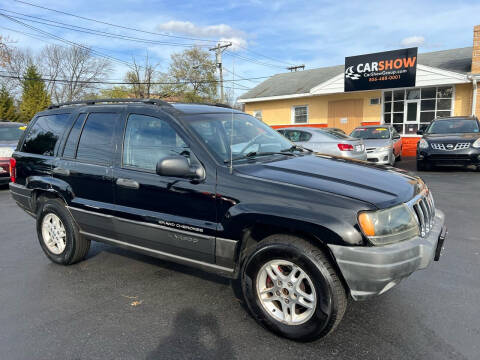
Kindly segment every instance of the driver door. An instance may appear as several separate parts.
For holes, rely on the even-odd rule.
[[[128,115],[125,126],[122,155],[114,169],[115,199],[118,211],[115,221],[116,236],[119,241],[209,263],[214,263],[216,226],[215,187],[215,174],[208,174],[203,182],[194,182],[184,178],[161,176],[156,173],[156,164],[162,157],[181,154],[189,159],[191,163],[200,163],[181,135],[181,131],[167,117],[163,118],[139,113]]]

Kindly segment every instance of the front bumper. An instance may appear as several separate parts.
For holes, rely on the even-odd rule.
[[[361,160],[363,161],[367,160],[367,156],[366,152],[360,152],[344,151],[340,151],[340,156],[343,157],[357,160]]]
[[[446,150],[436,150],[429,147],[428,149],[417,149],[417,161],[422,161],[425,163],[433,163],[437,165],[480,165],[480,149],[471,147],[467,149],[459,150],[454,150],[450,151]]]
[[[368,153],[367,154],[367,160],[374,163],[379,164],[390,164],[393,156],[393,154],[391,150],[385,150],[387,151],[376,152],[376,151]]]
[[[425,238],[418,237],[390,245],[371,247],[328,245],[332,252],[354,300],[364,300],[383,293],[390,289],[415,271],[426,268],[433,260],[437,261],[447,233],[444,223],[445,219],[443,212],[437,209],[433,228]]]

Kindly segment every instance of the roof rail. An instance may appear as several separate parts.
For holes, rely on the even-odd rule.
[[[59,108],[64,106],[77,105],[94,105],[100,103],[139,103],[150,104],[160,106],[172,106],[171,104],[165,101],[157,99],[149,99],[127,98],[114,98],[110,99],[97,99],[77,101],[68,102],[57,104],[50,105],[47,109],[54,109]]]

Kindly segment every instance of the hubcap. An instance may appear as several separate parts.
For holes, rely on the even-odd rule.
[[[291,262],[286,260],[271,260],[262,266],[257,276],[256,283],[257,294],[264,309],[275,319],[288,325],[299,325],[309,320],[315,311],[317,300],[315,289],[313,283],[308,275],[303,269]]]
[[[66,245],[66,231],[64,225],[58,216],[52,213],[48,213],[43,219],[42,224],[42,234],[43,240],[49,251],[57,255],[62,253],[65,249]]]

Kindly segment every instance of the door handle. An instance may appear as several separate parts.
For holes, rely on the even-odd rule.
[[[53,169],[53,173],[57,175],[69,176],[70,174],[70,170],[58,167],[56,167]]]
[[[117,185],[122,187],[135,189],[139,189],[140,186],[138,182],[130,179],[118,178],[116,182]]]

